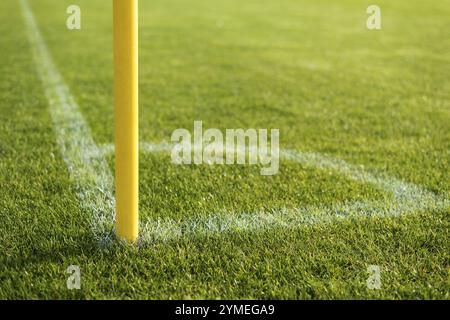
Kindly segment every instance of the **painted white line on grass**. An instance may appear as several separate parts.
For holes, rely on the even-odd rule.
[[[328,207],[314,206],[292,209],[285,208],[249,213],[224,212],[215,214],[194,216],[180,221],[169,219],[151,220],[141,223],[141,244],[148,244],[157,241],[168,241],[188,237],[207,236],[227,232],[261,231],[276,228],[293,228],[303,225],[332,222],[341,219],[357,219],[365,217],[387,217],[425,210],[439,209],[449,207],[449,201],[438,197],[420,187],[381,175],[368,174],[363,168],[351,165],[341,160],[337,160],[314,153],[308,153],[291,150],[285,150],[280,153],[280,157],[306,165],[335,171],[357,181],[373,184],[392,194],[394,199],[390,201],[349,202]],[[26,0],[20,0],[36,66],[46,94],[58,144],[69,171],[71,178],[75,184],[81,206],[92,213],[92,229],[95,236],[100,239],[111,234],[114,223],[113,175],[104,157],[115,150],[111,144],[98,148],[84,119],[74,99],[54,64]],[[141,145],[144,152],[167,152],[171,150],[171,144],[153,144],[145,143]]]
[[[23,14],[35,64],[49,104],[49,110],[52,120],[57,142],[62,156],[68,168],[71,178],[74,183],[81,206],[92,214],[91,226],[94,234],[98,239],[102,239],[106,235],[110,234],[114,223],[114,210],[115,206],[113,192],[114,182],[112,173],[104,157],[100,156],[100,152],[92,136],[89,128],[74,98],[65,84],[55,65],[37,26],[36,22],[27,0],[20,0]],[[93,158],[91,154],[97,155]]]
[[[140,240],[142,244],[147,244],[162,241],[177,240],[188,237],[205,237],[210,235],[231,232],[237,233],[242,232],[269,230],[275,228],[291,229],[296,227],[321,223],[328,223],[343,220],[356,220],[369,217],[376,218],[393,217],[428,210],[437,210],[449,207],[450,203],[448,199],[442,198],[416,185],[389,177],[381,173],[375,174],[370,174],[362,167],[349,164],[342,160],[336,159],[312,152],[301,152],[293,150],[280,150],[280,158],[316,168],[327,170],[346,176],[353,180],[374,185],[384,191],[393,198],[380,201],[357,201],[327,206],[308,206],[290,209],[284,208],[246,213],[226,212],[204,215],[195,215],[180,221],[166,218],[142,222]],[[165,143],[158,144],[146,143],[141,143],[141,151],[149,153],[161,152],[165,153],[171,151],[172,145]],[[114,145],[103,145],[100,153],[104,155],[114,151]],[[240,153],[244,150],[235,150]]]

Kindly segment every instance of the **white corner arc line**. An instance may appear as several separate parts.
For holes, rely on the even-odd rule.
[[[106,235],[110,234],[113,227],[115,202],[113,194],[114,186],[114,181],[112,173],[104,157],[98,156],[92,158],[89,154],[99,154],[98,148],[92,136],[89,128],[74,98],[65,84],[54,63],[46,45],[40,33],[34,17],[27,0],[20,0],[22,10],[35,64],[48,101],[48,108],[52,121],[58,146],[69,171],[71,179],[75,185],[75,190],[80,202],[81,206],[92,214],[91,227],[94,234],[100,240]]]
[[[346,176],[353,180],[374,185],[393,196],[392,201],[358,201],[341,203],[330,206],[309,206],[294,208],[277,208],[267,211],[252,212],[248,213],[222,212],[206,215],[198,214],[179,222],[169,218],[144,221],[141,225],[141,233],[140,240],[142,244],[150,244],[155,242],[177,240],[192,237],[200,237],[229,232],[237,232],[260,231],[277,228],[285,228],[290,229],[300,226],[322,223],[328,223],[345,219],[348,220],[369,217],[393,217],[429,209],[438,209],[447,208],[450,204],[448,199],[440,197],[414,184],[404,182],[381,173],[373,174],[366,171],[363,167],[352,165],[342,160],[336,159],[313,152],[301,152],[293,150],[280,150],[280,158],[320,169],[327,169]],[[146,153],[171,152],[172,145],[164,142],[157,144],[144,142],[140,144],[141,151]],[[111,143],[100,147],[100,154],[103,156],[114,151],[114,147]],[[243,150],[235,150],[239,152]]]
[[[331,222],[341,219],[350,219],[371,216],[380,217],[393,216],[433,208],[438,209],[449,206],[448,199],[441,198],[415,185],[381,175],[373,175],[356,166],[315,153],[301,152],[290,150],[284,150],[279,154],[282,158],[315,167],[334,170],[355,180],[373,184],[394,195],[394,200],[390,203],[378,201],[354,202],[339,204],[330,207],[312,206],[291,209],[281,208],[269,211],[248,213],[223,212],[206,216],[199,215],[180,221],[169,219],[150,220],[142,223],[140,244],[148,244],[157,241],[167,241],[193,236],[197,237],[226,232],[258,231],[280,227],[291,228],[302,225]],[[105,145],[100,149],[96,144],[78,106],[55,66],[35,21],[27,0],[20,0],[35,63],[49,103],[49,110],[60,150],[76,188],[76,192],[82,207],[92,213],[92,231],[99,240],[110,234],[114,224],[114,179],[105,157],[109,153],[114,151],[114,145]],[[169,152],[171,147],[168,143],[157,144],[145,143],[141,145],[144,152]]]

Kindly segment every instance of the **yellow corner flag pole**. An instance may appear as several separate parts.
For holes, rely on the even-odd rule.
[[[116,213],[116,229],[117,235],[120,239],[135,242],[138,236],[138,131],[138,0],[114,0],[113,4],[114,18],[114,66],[115,82],[114,86],[115,96],[115,141]]]

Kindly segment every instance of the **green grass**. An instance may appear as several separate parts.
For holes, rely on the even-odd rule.
[[[213,0],[140,1],[140,140],[151,142],[169,141],[174,128],[192,128],[194,120],[203,120],[204,127],[231,128],[280,128],[281,147],[321,153],[418,185],[442,197],[450,197],[450,75],[449,1],[377,1],[382,10],[383,30],[370,32],[365,28],[367,1]],[[81,207],[56,141],[44,91],[35,66],[18,0],[4,0],[0,2],[0,220],[0,298],[88,298],[137,298],[141,299],[206,298],[277,298],[286,299],[365,298],[411,299],[450,298],[450,208],[427,210],[399,217],[354,219],[293,228],[217,234],[199,238],[187,237],[167,242],[159,242],[140,248],[118,245],[105,248],[98,245],[89,227],[91,213]],[[257,168],[245,166],[172,166],[168,154],[142,154],[140,164],[141,220],[168,218],[179,220],[225,211],[241,213],[285,207],[328,206],[349,201],[392,201],[392,196],[375,186],[355,181],[334,172],[282,160],[278,176],[261,177]],[[74,1],[33,0],[29,2],[54,61],[83,112],[98,145],[113,142],[112,10],[110,1],[78,0],[82,13],[82,31],[70,31],[65,28],[66,7]],[[82,267],[82,290],[66,290],[66,268],[73,263]],[[366,289],[367,266],[375,264],[382,269],[382,290]],[[108,157],[109,165],[114,166],[113,156]]]

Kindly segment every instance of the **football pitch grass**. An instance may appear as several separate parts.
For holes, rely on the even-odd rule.
[[[450,280],[449,162],[450,138],[450,41],[448,37],[450,2],[376,1],[382,9],[383,30],[370,32],[365,26],[368,1],[278,1],[196,0],[140,1],[140,194],[141,240],[138,246],[121,245],[109,239],[113,218],[113,98],[112,9],[110,1],[77,0],[82,12],[82,30],[70,31],[65,28],[66,9],[73,1],[32,0],[2,0],[0,10],[0,298],[129,298],[172,299],[177,298],[216,299],[264,298],[297,299],[338,298],[449,298]],[[168,147],[171,134],[177,127],[192,130],[194,120],[201,120],[208,128],[280,128],[281,161],[278,175],[261,177],[258,166],[173,166]],[[67,290],[68,265],[80,265],[82,290]],[[368,265],[381,267],[381,290],[369,290],[366,285]]]

